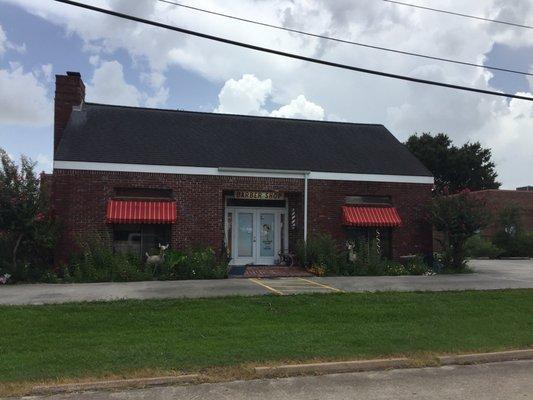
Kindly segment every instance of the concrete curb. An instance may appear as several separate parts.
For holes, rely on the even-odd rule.
[[[134,379],[112,380],[56,385],[50,385],[36,386],[31,389],[31,394],[40,395],[46,395],[66,393],[87,391],[120,389],[131,388],[140,388],[158,386],[193,383],[197,382],[199,378],[199,374],[191,374],[189,375],[169,376],[165,377],[143,378]]]
[[[533,349],[529,349],[527,350],[505,351],[501,352],[481,353],[459,355],[439,356],[437,357],[441,365],[450,365],[473,364],[482,363],[499,362],[519,360],[533,359]]]
[[[381,359],[353,361],[332,362],[305,364],[294,364],[266,367],[254,367],[256,375],[261,378],[277,377],[298,375],[311,374],[326,374],[331,373],[354,372],[403,368],[410,366],[412,364],[408,358],[396,358],[392,359]]]
[[[421,364],[414,359],[404,358],[395,358],[393,359],[383,359],[319,363],[307,364],[291,364],[267,367],[254,367],[256,376],[260,378],[267,378],[284,377],[302,375],[316,375],[333,373],[356,372],[408,368],[430,366],[426,363]],[[483,353],[456,355],[436,356],[437,366],[473,364],[533,359],[533,349],[517,350],[487,353]]]
[[[303,375],[316,375],[351,372],[359,372],[421,367],[429,366],[428,362],[420,364],[416,359],[402,358],[393,358],[389,359],[381,359],[331,362],[254,367],[255,378],[276,378]],[[148,378],[100,381],[57,385],[45,385],[33,387],[31,391],[32,395],[47,395],[76,392],[104,390],[124,389],[183,384],[192,384],[204,381],[203,376],[199,374]],[[533,348],[524,350],[517,350],[487,353],[437,356],[435,359],[437,366],[475,364],[521,360],[533,360]]]

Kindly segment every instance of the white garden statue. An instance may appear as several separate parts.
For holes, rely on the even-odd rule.
[[[159,254],[150,256],[147,252],[146,255],[146,264],[147,266],[154,265],[161,265],[164,261],[165,255],[165,251],[169,248],[169,244],[165,245],[158,244],[159,252]]]

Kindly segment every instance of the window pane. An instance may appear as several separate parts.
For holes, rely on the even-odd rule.
[[[253,213],[238,213],[238,257],[253,257]]]
[[[260,257],[274,257],[274,220],[275,214],[271,213],[261,213],[260,218]]]
[[[167,246],[170,242],[170,225],[162,225],[155,224],[151,225],[142,225],[142,250],[141,254],[144,256],[146,253],[151,254],[157,254],[159,251],[159,245]]]
[[[125,225],[118,224],[114,225],[113,232],[113,247],[114,251],[118,253],[140,255],[141,249],[141,229],[139,225],[131,225],[123,224]]]

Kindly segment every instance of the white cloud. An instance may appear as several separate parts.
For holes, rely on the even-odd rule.
[[[277,110],[272,111],[271,115],[275,117],[288,118],[308,119],[319,120],[323,120],[325,115],[324,109],[320,106],[312,102],[307,100],[304,95],[300,95],[295,99],[288,104],[281,107]]]
[[[87,101],[109,104],[133,106],[137,106],[158,107],[163,105],[167,102],[169,95],[169,89],[158,85],[154,85],[155,91],[151,95],[146,92],[140,90],[134,85],[126,81],[123,65],[119,62],[115,60],[109,61],[105,61],[98,59],[98,66],[94,71],[92,79],[86,85]]]
[[[17,52],[22,54],[26,52],[26,47],[25,43],[23,43],[19,45],[13,43],[9,41],[6,34],[1,25],[0,26],[0,56],[2,56],[8,49],[13,50]]]
[[[270,95],[272,91],[272,82],[270,79],[260,80],[251,74],[245,74],[238,80],[230,79],[226,81],[218,96],[219,100],[219,104],[215,111],[221,113],[248,114],[265,114],[266,112],[263,107],[267,99]]]
[[[0,26],[0,56],[1,56],[5,53],[7,46],[7,37],[1,25]]]
[[[142,96],[141,92],[134,86],[125,81],[124,73],[122,64],[115,60],[102,62],[100,66],[95,70],[91,81],[86,86],[87,100],[89,101],[110,104],[136,106],[140,105]]]
[[[52,107],[52,101],[48,96],[46,87],[33,72],[24,72],[23,67],[15,63],[12,63],[10,69],[0,69],[0,107],[0,123],[27,126],[44,126],[51,125],[53,121]]]
[[[169,90],[168,88],[160,87],[156,93],[152,96],[147,97],[145,101],[145,105],[148,107],[155,108],[163,105],[167,102],[169,95]]]
[[[268,113],[265,107],[267,100],[272,96],[273,90],[272,79],[261,80],[252,74],[244,74],[239,80],[231,79],[226,81],[218,96],[219,100],[219,104],[213,112],[252,115],[270,115],[274,117],[285,118],[295,118],[323,120],[325,115],[324,109],[320,106],[306,99],[305,95],[300,95],[278,109]]]
[[[44,77],[48,82],[52,82],[52,76],[53,78],[52,72],[53,68],[52,64],[48,63],[50,64],[45,64],[41,66],[41,70],[44,76]]]

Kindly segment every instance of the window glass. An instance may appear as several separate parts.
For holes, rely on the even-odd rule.
[[[131,254],[141,257],[147,253],[152,254],[157,253],[159,244],[166,245],[170,243],[171,229],[171,225],[142,225],[116,224],[113,227],[113,248],[116,253]]]
[[[115,252],[120,253],[126,254],[130,253],[132,254],[139,255],[141,250],[141,229],[140,225],[134,225],[118,224],[114,226],[113,235],[113,248]]]
[[[356,243],[356,248],[363,247],[368,251],[370,249],[369,245],[373,244],[378,248],[380,253],[383,258],[390,258],[391,254],[391,228],[359,227],[351,227],[347,229],[347,237],[349,241]]]

